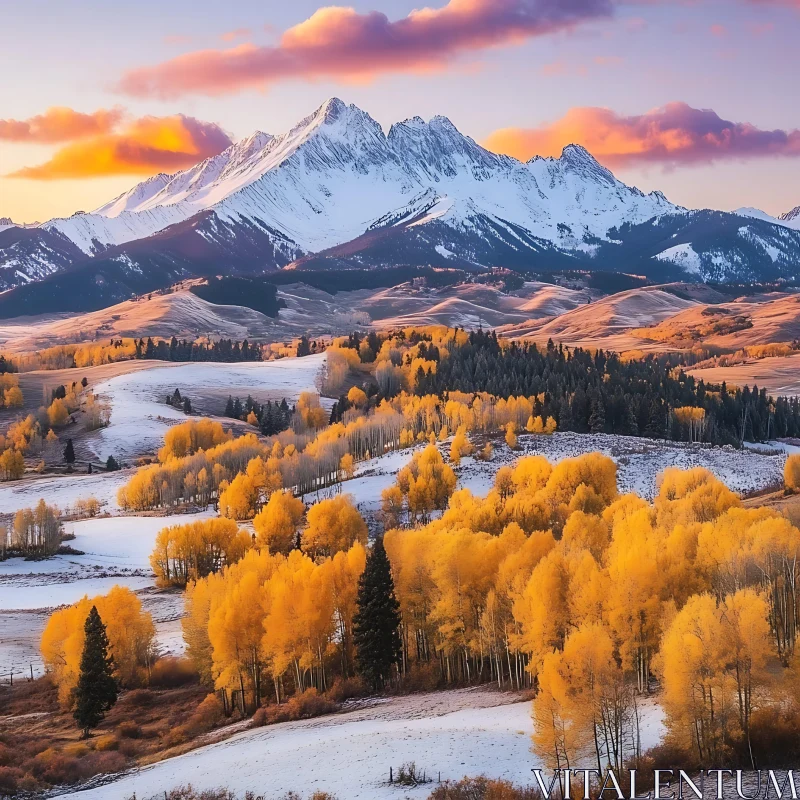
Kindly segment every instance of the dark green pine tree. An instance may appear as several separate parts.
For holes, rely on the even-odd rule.
[[[591,433],[602,433],[605,428],[605,412],[601,396],[597,396],[592,399],[591,406],[591,411],[589,419],[589,428]]]
[[[70,464],[75,463],[75,455],[73,443],[71,438],[68,438],[63,454],[65,463]]]
[[[367,558],[365,569],[359,581],[357,600],[357,611],[354,618],[354,639],[358,671],[376,691],[381,691],[389,680],[393,666],[400,662],[402,652],[401,647],[399,604],[395,596],[390,564],[381,538],[377,538]]]
[[[100,723],[109,709],[114,705],[117,699],[117,686],[113,676],[113,659],[108,652],[109,644],[105,626],[95,606],[92,606],[85,624],[85,640],[80,665],[78,682],[74,692],[75,706],[73,715],[85,738],[89,736],[89,731]]]

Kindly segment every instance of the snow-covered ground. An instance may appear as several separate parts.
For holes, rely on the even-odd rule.
[[[183,613],[183,594],[155,590],[149,559],[158,531],[169,525],[181,524],[213,516],[212,511],[197,514],[162,517],[123,517],[101,518],[65,523],[66,533],[75,533],[75,539],[67,542],[73,549],[82,551],[85,555],[59,555],[43,561],[31,561],[15,558],[0,562],[0,677],[5,677],[12,669],[17,672],[33,670],[38,675],[43,669],[38,646],[41,632],[52,609],[73,603],[85,596],[93,596],[107,592],[115,585],[125,586],[137,592],[156,623],[158,646],[165,652],[180,653],[184,647],[179,621]]]
[[[90,475],[76,473],[43,478],[32,477],[17,481],[0,483],[0,513],[11,514],[20,509],[34,507],[40,499],[63,510],[74,505],[77,500],[94,497],[101,503],[102,511],[112,513],[120,512],[116,499],[118,489],[128,481],[136,470],[130,469],[119,471],[94,473]]]
[[[511,464],[525,455],[544,455],[553,465],[564,459],[592,452],[600,452],[612,458],[618,465],[617,479],[620,492],[635,492],[650,500],[656,495],[658,475],[669,466],[687,469],[699,466],[707,468],[735,492],[746,493],[765,488],[781,481],[786,454],[790,446],[773,443],[773,448],[736,450],[728,447],[717,447],[605,434],[578,434],[566,432],[545,436],[522,434],[518,436],[519,451],[511,451],[502,439],[493,442],[495,456],[487,463],[467,456],[455,470],[458,480],[457,489],[468,488],[475,496],[483,496],[490,490],[500,467]],[[374,513],[380,509],[381,492],[395,481],[397,472],[409,462],[418,448],[391,452],[360,464],[355,477],[337,486],[304,495],[304,502],[311,503],[340,491],[352,495],[362,514]],[[438,445],[446,459],[450,442]]]
[[[111,422],[86,442],[97,458],[104,461],[112,454],[115,458],[130,459],[155,452],[161,447],[166,430],[171,426],[188,418],[182,411],[165,404],[165,397],[177,388],[190,398],[200,392],[217,391],[223,394],[244,395],[251,393],[259,399],[295,400],[303,391],[316,391],[315,382],[326,357],[324,353],[300,358],[290,358],[267,362],[229,363],[202,362],[155,368],[117,376],[97,385],[93,391],[111,403]]]
[[[196,789],[203,790],[225,786],[242,798],[247,790],[266,797],[280,797],[291,790],[307,798],[315,791],[328,791],[340,799],[400,800],[427,797],[438,779],[455,781],[466,775],[485,775],[527,785],[532,783],[531,768],[541,766],[531,751],[532,722],[529,702],[518,702],[518,696],[479,688],[384,699],[346,713],[248,730],[226,740],[139,770],[110,784],[74,795],[85,800],[123,800],[134,795],[139,798],[161,797],[169,788],[190,783]],[[646,749],[659,742],[663,734],[662,710],[650,700],[643,709],[642,746]],[[413,788],[388,784],[389,768],[396,769],[410,761],[435,782]]]

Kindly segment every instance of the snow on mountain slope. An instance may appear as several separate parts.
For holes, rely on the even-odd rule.
[[[789,223],[793,227],[800,229],[800,204],[790,211],[780,215],[779,219],[785,223]]]
[[[190,169],[175,174],[154,176],[93,212],[45,222],[45,228],[61,232],[88,254],[154,233],[205,209],[213,209],[223,221],[244,220],[279,231],[306,251],[314,252],[346,242],[364,233],[375,221],[400,212],[410,204],[436,196],[443,212],[436,217],[456,229],[472,230],[475,217],[485,216],[495,225],[508,222],[566,249],[578,249],[585,238],[603,238],[610,227],[626,222],[638,223],[662,212],[677,210],[658,192],[646,195],[619,182],[581,147],[568,146],[560,159],[538,157],[527,163],[489,152],[459,132],[447,118],[435,117],[426,123],[418,117],[393,125],[388,134],[365,112],[334,97],[286,133],[276,136],[258,132]]]
[[[734,212],[740,216],[755,218],[764,221],[777,225],[794,229],[800,231],[800,205],[794,209],[778,217],[775,217],[759,209],[748,207],[738,209]]]
[[[43,229],[60,234],[68,239],[87,255],[96,255],[107,248],[152,235],[175,223],[187,219],[191,214],[180,206],[172,205],[139,212],[124,211],[115,216],[107,216],[78,212],[67,218],[57,218],[42,224]]]
[[[417,116],[391,126],[388,134],[363,110],[333,98],[285,133],[274,136],[259,131],[189,169],[171,175],[157,174],[92,212],[46,222],[40,228],[77,247],[90,272],[98,256],[121,259],[156,289],[158,271],[167,266],[182,277],[206,273],[211,267],[251,274],[282,267],[288,262],[313,268],[423,264],[478,269],[499,264],[526,271],[536,267],[628,270],[662,279],[688,266],[698,279],[758,279],[784,276],[800,254],[800,241],[792,228],[800,229],[800,212],[777,219],[751,209],[740,209],[739,216],[717,212],[691,212],[672,204],[658,191],[646,194],[621,182],[579,145],[567,145],[559,158],[534,158],[525,163],[486,150],[440,115],[426,122]],[[13,256],[8,264],[0,246],[0,270],[9,286],[46,274],[47,250],[30,246],[31,265]],[[688,244],[703,260],[700,266],[686,258]],[[667,226],[681,238],[665,241]],[[49,272],[60,272],[65,266],[59,261]],[[741,226],[740,216],[750,216],[749,226]],[[684,247],[679,260],[673,246]]]
[[[658,260],[672,262],[688,272],[696,274],[700,274],[701,268],[700,256],[696,253],[690,244],[681,244],[667,249],[655,256]]]

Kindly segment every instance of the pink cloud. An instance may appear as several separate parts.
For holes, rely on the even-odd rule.
[[[226,32],[221,35],[221,40],[228,42],[234,41],[238,38],[245,38],[251,35],[250,29],[246,28],[238,28],[233,30]]]
[[[496,131],[484,142],[488,148],[525,160],[535,155],[557,156],[566,144],[575,143],[583,145],[601,161],[611,166],[644,163],[671,165],[686,165],[708,163],[723,159],[744,159],[773,156],[800,157],[800,130],[763,130],[749,123],[734,122],[723,119],[712,110],[695,109],[684,103],[675,102],[640,115],[622,116],[607,108],[585,107],[572,109],[556,123],[532,129],[509,128]]]
[[[726,26],[722,24],[714,24],[710,26],[710,31],[714,36],[719,37],[724,37],[728,35],[728,30]]]
[[[380,11],[361,13],[346,7],[322,7],[306,20],[284,32],[276,46],[241,45],[225,50],[210,49],[185,54],[160,64],[134,69],[124,74],[118,88],[127,95],[169,98],[192,93],[210,95],[264,86],[279,80],[329,78],[365,80],[381,73],[441,69],[459,55],[568,29],[584,21],[611,16],[613,9],[612,0],[450,0],[443,8],[413,10],[407,17],[393,21]]]
[[[618,66],[624,63],[625,59],[620,56],[596,56],[593,60],[596,65],[601,66]]]

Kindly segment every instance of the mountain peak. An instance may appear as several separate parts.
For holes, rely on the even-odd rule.
[[[800,204],[791,210],[777,217],[781,220],[786,221],[800,221]]]
[[[326,122],[331,122],[337,120],[348,108],[346,104],[338,97],[331,97],[318,108],[314,115],[315,118],[320,119]]]
[[[588,150],[581,145],[572,143],[563,148],[561,156],[561,160],[573,163],[587,163],[593,165],[598,165],[598,163]]]

